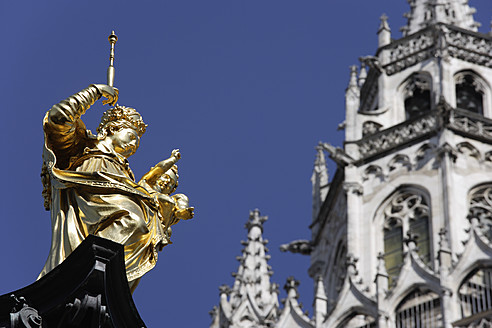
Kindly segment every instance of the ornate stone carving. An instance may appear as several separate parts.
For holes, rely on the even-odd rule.
[[[436,24],[425,29],[418,33],[408,36],[381,49],[386,55],[381,58],[386,58],[381,64],[387,75],[392,75],[436,55],[442,57],[450,56],[480,65],[488,67],[492,67],[492,39],[486,35],[458,29],[448,25]]]
[[[384,210],[385,218],[385,223],[389,220],[407,221],[408,220],[415,219],[416,217],[429,216],[430,210],[423,196],[407,190],[401,190],[397,195],[393,197],[391,201]],[[409,233],[408,235],[411,240]]]
[[[480,115],[464,110],[454,109],[449,112],[449,116],[447,126],[452,130],[466,134],[468,136],[473,137],[490,142],[492,142],[492,120],[486,118]]]
[[[480,186],[470,191],[469,202],[469,212],[468,217],[470,220],[476,217],[479,221],[479,228],[484,235],[492,242],[492,184],[489,184],[484,185]]]
[[[468,142],[463,142],[456,145],[456,147],[457,151],[467,156],[475,158],[476,160],[480,160],[481,158],[481,154],[479,150],[471,144]]]
[[[412,170],[412,165],[408,156],[403,154],[398,154],[392,158],[388,165],[389,167],[389,171],[391,172],[396,171],[402,168],[404,168],[408,170]]]
[[[445,127],[466,136],[492,143],[492,120],[466,110],[456,109],[442,109],[440,113],[438,110],[431,111],[426,114],[404,122],[391,128],[377,132],[373,135],[368,136],[356,142],[359,147],[360,159],[366,159],[425,136],[429,134],[434,133]],[[417,151],[417,160],[422,159],[426,152],[432,150],[427,148]]]
[[[445,34],[445,39],[448,45],[447,50],[449,55],[463,60],[488,67],[492,67],[492,42],[484,35],[482,35],[448,28]]]
[[[370,179],[371,177],[380,179],[380,181],[384,181],[385,177],[385,176],[381,167],[376,165],[369,165],[364,171],[363,175],[362,176],[363,180],[366,181]]]
[[[310,255],[313,249],[313,246],[311,241],[307,240],[297,240],[293,241],[288,244],[282,244],[279,249],[283,252],[287,252],[298,253],[304,255]]]
[[[387,58],[382,64],[383,68],[388,75],[392,75],[401,71],[406,68],[431,57],[433,53],[434,37],[432,29],[428,29],[409,38],[405,38],[398,42],[393,43],[390,47],[386,47],[383,51],[387,53]]]
[[[29,306],[26,301],[24,297],[17,298],[15,295],[10,295],[16,304],[12,310],[12,312],[10,315],[10,328],[42,328],[43,326],[43,321],[37,310]]]
[[[337,163],[339,165],[343,167],[353,163],[354,159],[349,156],[344,150],[339,147],[335,147],[328,143],[323,143],[321,141],[317,147],[317,150],[322,150],[322,149],[326,150],[329,154],[331,159]]]
[[[86,294],[80,298],[76,298],[71,302],[66,305],[64,314],[60,321],[59,327],[85,327],[89,326],[94,327],[107,327],[106,323],[110,321],[110,317],[107,311],[107,307],[102,304],[102,299],[101,294],[93,296]]]
[[[367,121],[363,123],[362,128],[362,133],[363,137],[379,132],[382,127],[382,125],[376,122],[371,121]]]
[[[366,158],[380,153],[421,137],[437,130],[439,124],[435,110],[426,115],[418,117],[416,119],[409,121],[403,123],[365,138],[357,142],[361,157]]]

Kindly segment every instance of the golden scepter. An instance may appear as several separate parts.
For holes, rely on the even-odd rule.
[[[110,53],[110,62],[109,66],[107,70],[107,85],[111,86],[112,87],[114,86],[114,82],[115,70],[114,66],[115,44],[118,39],[113,30],[112,32],[108,38],[109,41],[111,46]]]

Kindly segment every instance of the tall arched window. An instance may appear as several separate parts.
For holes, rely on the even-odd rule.
[[[428,74],[422,73],[416,73],[411,76],[404,82],[403,86],[404,104],[406,116],[406,119],[409,119],[419,115],[431,109],[431,78]]]
[[[477,76],[471,72],[467,71],[456,74],[455,79],[456,104],[457,108],[467,110],[479,114],[483,114],[483,101],[485,88],[483,84]]]
[[[469,212],[468,216],[471,218],[477,218],[480,223],[480,228],[485,236],[492,242],[492,183],[488,183],[474,188],[470,191],[469,196]]]
[[[442,316],[441,303],[439,295],[429,290],[423,288],[415,290],[406,297],[397,307],[395,320],[397,328],[427,328],[442,327]]]
[[[402,225],[400,220],[393,218],[389,218],[391,219],[386,220],[384,228],[384,256],[385,266],[389,279],[389,286],[392,286],[394,282],[398,276],[400,272],[401,267],[403,263],[403,232]]]
[[[415,209],[415,216],[410,218],[409,229],[412,234],[417,236],[418,247],[417,251],[420,257],[426,264],[430,264],[430,245],[428,207],[424,204],[420,204],[420,206]]]
[[[421,191],[412,187],[407,187],[399,190],[393,194],[385,204],[383,209],[384,221],[383,233],[384,235],[384,255],[385,265],[389,278],[389,286],[391,286],[399,274],[403,260],[403,236],[410,234],[417,237],[417,251],[423,262],[430,266],[432,262],[431,260],[430,207],[427,199]]]
[[[492,267],[487,267],[485,268],[481,268],[474,271],[470,274],[468,276],[461,285],[458,291],[462,315],[462,319],[474,315],[492,310]]]

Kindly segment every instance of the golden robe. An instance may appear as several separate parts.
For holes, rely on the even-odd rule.
[[[130,286],[134,289],[139,278],[155,266],[157,259],[157,252],[169,242],[166,230],[159,219],[157,203],[147,190],[136,183],[127,159],[98,142],[97,138],[87,131],[80,117],[101,96],[95,87],[91,86],[54,106],[48,111],[43,122],[45,137],[43,176],[45,204],[51,211],[52,240],[50,253],[40,276],[44,275],[60,263],[90,234],[106,238],[124,245],[126,272]]]

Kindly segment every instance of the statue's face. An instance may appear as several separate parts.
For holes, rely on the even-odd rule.
[[[110,138],[114,149],[117,153],[127,158],[135,153],[139,146],[140,138],[136,130],[126,127],[124,127],[110,135],[107,136],[107,138]]]
[[[169,194],[174,191],[174,190],[176,186],[176,182],[167,174],[162,174],[156,181],[156,188],[158,192],[165,194]]]

